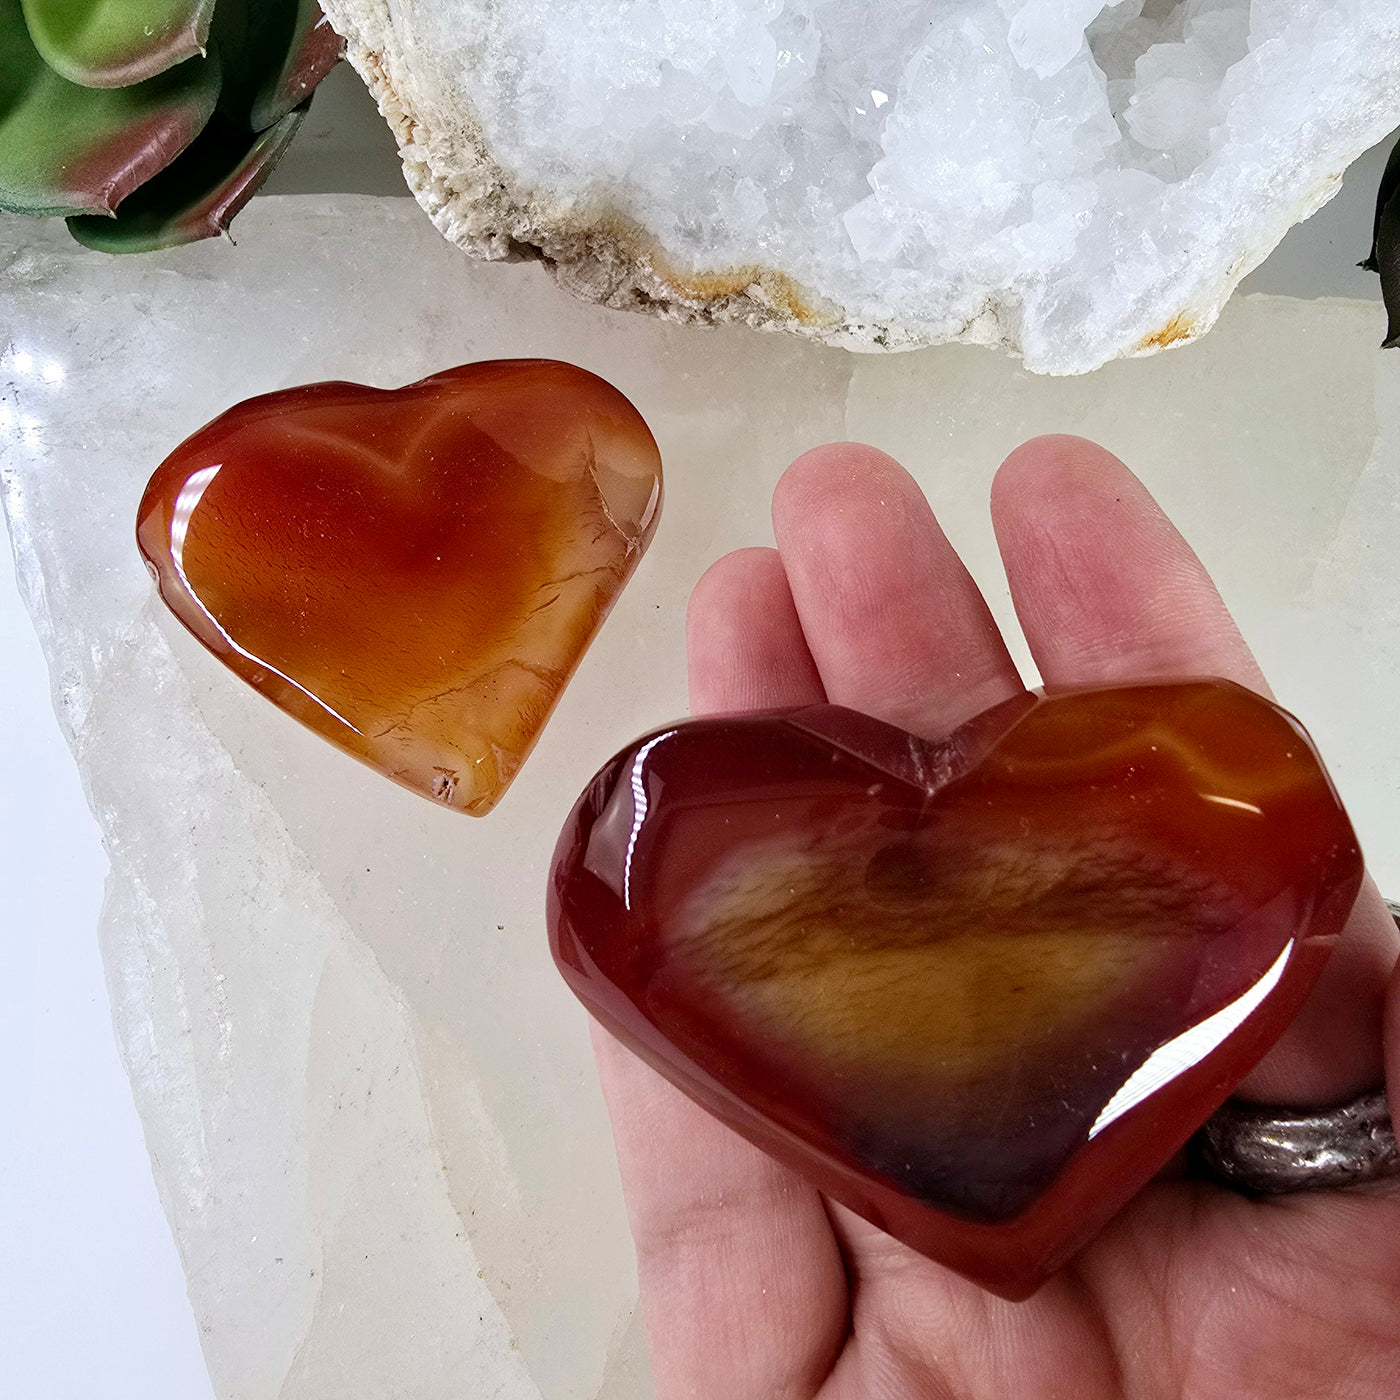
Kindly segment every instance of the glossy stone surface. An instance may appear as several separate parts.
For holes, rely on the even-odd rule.
[[[595,1016],[700,1103],[896,1237],[1007,1297],[1024,1297],[1091,1237],[1167,1160],[1275,1040],[1312,984],[1357,894],[1363,866],[1350,825],[1305,733],[1283,710],[1226,681],[1200,681],[1015,698],[933,745],[841,707],[688,722],[646,738],[616,757],[585,792],[561,835],[550,885],[551,934],[558,967]]]
[[[165,601],[184,625],[231,669],[294,717],[392,779],[450,807],[480,816],[494,806],[529,751],[581,656],[640,558],[656,525],[661,495],[661,459],[642,417],[618,391],[587,371],[553,361],[519,360],[461,366],[393,392],[340,383],[315,384],[261,396],[227,411],[176,449],[153,475],[140,505],[137,538]]]

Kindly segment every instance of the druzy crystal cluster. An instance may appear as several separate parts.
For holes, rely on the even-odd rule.
[[[1360,0],[718,0],[701,6],[672,0],[396,0],[327,0],[326,9],[398,134],[410,184],[447,237],[478,254],[543,256],[570,289],[596,300],[680,317],[774,324],[853,348],[902,347],[960,339],[1020,352],[1031,370],[1069,373],[1190,339],[1210,327],[1234,286],[1293,225],[1331,197],[1347,164],[1400,121],[1400,9]]]

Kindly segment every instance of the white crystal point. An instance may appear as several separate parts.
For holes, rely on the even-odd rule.
[[[398,136],[409,183],[444,235],[481,257],[538,256],[579,296],[684,320],[747,320],[857,349],[904,348],[955,340],[999,345],[1039,372],[1071,373],[1196,337],[1209,327],[1240,278],[1333,193],[1346,165],[1400,122],[1400,6],[1365,0],[712,0],[325,0],[325,9]]]
[[[1018,64],[1044,78],[1056,73],[1080,53],[1088,27],[1105,7],[1105,0],[999,0],[999,7],[1008,21],[1008,45]]]

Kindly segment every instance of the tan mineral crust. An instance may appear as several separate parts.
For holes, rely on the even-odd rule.
[[[745,322],[856,350],[905,349],[953,341],[997,346],[1038,372],[1066,374],[1189,341],[1210,328],[1235,287],[1295,224],[1333,197],[1346,165],[1400,122],[1400,10],[1359,0],[939,0],[715,0],[703,6],[670,0],[325,0],[324,7],[399,141],[408,185],[446,238],[480,258],[538,258],[568,291],[587,300],[684,322]]]

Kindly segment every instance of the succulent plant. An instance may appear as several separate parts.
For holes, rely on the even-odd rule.
[[[219,234],[259,187],[291,141],[309,105],[311,91],[341,56],[341,42],[323,18],[317,0],[0,0],[0,209],[30,216],[65,216],[77,241],[110,252],[144,251]]]

